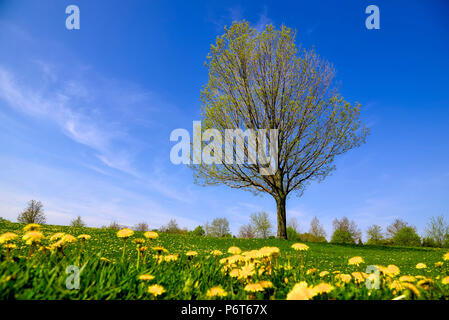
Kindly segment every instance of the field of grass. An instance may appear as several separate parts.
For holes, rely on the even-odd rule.
[[[23,239],[25,225],[16,223],[0,222],[0,235],[11,231],[19,236],[15,239],[2,244],[0,260],[0,299],[207,299],[211,298],[230,299],[391,299],[449,299],[449,260],[446,250],[429,248],[415,248],[307,243],[308,251],[295,251],[292,247],[293,241],[274,239],[253,239],[215,238],[161,234],[149,243],[142,233],[136,232],[128,239],[119,238],[114,230],[57,226],[41,226],[40,230],[46,238],[33,245],[33,252],[30,256],[30,247]],[[89,234],[92,238],[52,247],[50,237],[59,232],[76,236]],[[380,270],[379,289],[368,289],[366,285],[366,268],[370,265],[378,265]],[[73,273],[66,273],[66,268],[72,265],[80,268],[79,289],[69,289],[66,285]],[[349,258],[360,257],[364,260],[359,264],[348,265]],[[241,248],[242,254],[230,254],[227,249],[233,246]],[[151,248],[139,254],[137,247],[147,246]],[[144,244],[137,244],[133,241],[139,238],[145,239]],[[224,254],[216,256],[212,254],[212,250],[219,250]],[[150,275],[146,281],[138,278],[142,275]],[[426,264],[426,268],[416,268],[418,263]],[[168,252],[161,251],[153,247],[164,247]],[[7,243],[13,244],[8,254]],[[221,288],[214,291],[209,290],[217,286]],[[190,257],[188,251],[194,251]]]

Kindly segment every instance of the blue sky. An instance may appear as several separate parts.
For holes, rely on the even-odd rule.
[[[365,145],[339,157],[336,162],[337,170],[322,183],[312,183],[301,198],[291,197],[287,204],[287,219],[296,218],[302,231],[306,231],[312,218],[317,215],[329,235],[332,230],[332,219],[346,216],[356,221],[362,230],[375,223],[385,227],[397,217],[408,221],[422,233],[430,216],[449,215],[449,90],[449,5],[444,1],[213,1],[8,1],[0,1],[0,216],[14,220],[29,199],[37,199],[43,202],[50,224],[67,224],[79,214],[91,226],[105,225],[113,221],[130,226],[144,220],[155,229],[174,217],[181,226],[191,228],[217,217],[228,217],[232,232],[237,233],[240,226],[247,223],[252,212],[266,210],[275,224],[275,202],[270,196],[254,196],[250,193],[223,187],[201,187],[193,184],[192,172],[186,167],[173,165],[169,159],[171,131],[177,128],[192,130],[192,121],[200,119],[200,90],[207,80],[207,70],[204,64],[210,45],[233,20],[245,19],[258,29],[269,22],[277,26],[284,24],[298,31],[297,40],[307,48],[315,47],[319,54],[334,64],[343,97],[362,104],[362,117],[372,131]],[[80,7],[81,30],[67,30],[65,8],[72,3]],[[380,30],[367,30],[365,9],[370,3],[380,7]]]

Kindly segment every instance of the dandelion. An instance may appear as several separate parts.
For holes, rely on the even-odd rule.
[[[326,277],[324,276],[329,275],[329,272],[328,271],[323,271],[319,273],[320,278],[321,277]]]
[[[447,253],[443,255],[443,260],[448,261],[449,259],[449,252],[447,252]]]
[[[310,247],[306,245],[301,243],[296,243],[291,246],[294,250],[299,251],[307,251],[309,248]]]
[[[307,270],[306,273],[308,275],[314,274],[318,271],[317,270],[316,268],[311,268]]]
[[[2,234],[0,237],[0,244],[6,243],[10,243],[8,242],[15,240],[18,236],[17,234],[10,232],[9,232]]]
[[[29,231],[21,238],[27,243],[25,244],[30,245],[30,248],[28,256],[30,257],[33,253],[35,245],[41,241],[44,237],[44,236],[41,232],[37,231]]]
[[[61,232],[59,232],[54,234],[50,237],[49,241],[50,240],[51,241],[55,241],[61,239],[65,234]]]
[[[186,256],[190,258],[194,257],[198,255],[198,252],[196,251],[188,251],[187,253],[186,251]]]
[[[415,277],[410,275],[405,275],[407,276],[401,276],[399,279],[399,281],[404,282],[415,282],[416,280],[416,278]]]
[[[209,298],[219,297],[223,297],[227,296],[227,292],[220,286],[216,286],[211,288],[207,291],[206,296]]]
[[[228,253],[236,255],[239,255],[241,253],[241,249],[237,247],[233,246],[229,248],[228,249]]]
[[[122,261],[124,260],[126,247],[126,240],[134,234],[134,233],[135,232],[128,228],[126,228],[119,230],[116,235],[118,236],[117,237],[121,238],[124,240],[122,256]]]
[[[150,248],[158,253],[156,254],[161,254],[163,252],[167,253],[168,251],[168,250],[162,247],[158,246]]]
[[[449,276],[447,276],[443,278],[441,282],[443,282],[441,283],[445,285],[449,284]]]
[[[439,261],[437,262],[435,262],[435,266],[438,267],[442,267],[443,266],[443,262]]]
[[[315,290],[311,287],[309,287],[307,283],[303,281],[302,282],[295,284],[295,285],[292,290],[288,293],[286,299],[289,300],[309,300],[313,298],[316,294]]]
[[[395,265],[388,265],[386,269],[385,270],[385,274],[391,277],[393,277],[399,274],[400,273],[400,269]]]
[[[262,292],[264,291],[264,287],[259,283],[250,283],[252,284],[247,284],[244,288],[245,291],[254,293],[257,292]]]
[[[416,266],[417,269],[423,269],[427,268],[426,264],[422,263],[418,263]]]
[[[90,240],[91,238],[91,236],[86,234],[82,234],[78,236],[78,239],[85,240]]]
[[[359,256],[357,256],[350,258],[348,261],[348,265],[354,265],[358,266],[363,263],[364,263],[364,262],[363,258]]]
[[[335,276],[335,280],[336,279],[340,281],[345,283],[349,283],[351,280],[351,275],[347,274],[338,274]]]
[[[149,231],[148,231],[144,233],[144,236],[148,239],[153,240],[158,238],[159,236],[157,232]]]
[[[211,253],[212,255],[218,257],[216,256],[221,256],[223,253],[219,250],[213,250]]]
[[[316,294],[330,293],[334,288],[333,286],[327,283],[321,282],[323,283],[318,284],[317,286],[313,287],[313,290],[315,293]]]
[[[264,289],[270,288],[273,288],[273,285],[271,281],[263,280],[258,282]]]
[[[155,277],[153,275],[147,274],[143,274],[139,276],[138,279],[144,281],[150,281],[154,279]]]
[[[33,223],[29,223],[31,224],[28,224],[22,229],[27,232],[28,231],[37,231],[39,230],[41,226],[39,224]]]
[[[134,230],[133,232],[132,230],[128,228],[126,228],[119,230],[117,233],[117,237],[121,238],[126,239],[130,237],[134,234]]]
[[[148,293],[152,294],[155,298],[156,297],[163,294],[165,291],[165,289],[160,285],[156,284],[148,287]]]
[[[301,253],[300,264],[301,270],[303,267],[303,252],[308,250],[310,248],[306,245],[301,243],[296,243],[291,246],[294,250],[302,252]]]

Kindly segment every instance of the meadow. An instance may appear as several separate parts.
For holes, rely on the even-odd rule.
[[[394,299],[398,300],[417,299],[449,299],[449,254],[444,249],[357,245],[340,245],[324,243],[306,243],[296,244],[292,241],[277,239],[257,239],[215,238],[195,236],[149,233],[92,228],[79,228],[45,225],[26,228],[25,224],[0,222],[0,299],[198,299],[353,299]],[[76,280],[70,266],[79,267],[79,288],[67,287],[67,281],[73,284]],[[367,266],[376,266],[374,271],[367,271]]]

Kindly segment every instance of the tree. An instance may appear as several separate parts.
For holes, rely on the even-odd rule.
[[[402,220],[397,218],[392,224],[387,227],[387,236],[392,239],[402,228],[410,226],[408,224],[408,223]]]
[[[443,247],[449,239],[449,225],[445,220],[444,216],[438,216],[436,217],[431,217],[426,229],[426,234],[427,242],[434,243],[435,246],[439,247]]]
[[[78,218],[72,220],[70,224],[73,227],[85,227],[86,225],[82,220],[81,216],[76,217]]]
[[[205,231],[207,236],[218,237],[223,237],[230,236],[230,232],[229,223],[227,219],[225,218],[215,218],[210,225],[207,222],[205,226]]]
[[[298,241],[302,241],[302,240],[298,231],[291,226],[288,226],[287,229],[287,237],[289,240]]]
[[[384,237],[382,232],[382,228],[378,225],[371,225],[367,230],[367,244],[376,245],[382,244],[384,241]]]
[[[338,243],[355,243],[361,239],[361,232],[358,228],[354,221],[350,221],[347,217],[343,217],[341,220],[335,219],[333,222],[334,232],[332,236],[331,242]]]
[[[242,225],[239,230],[239,237],[242,238],[254,238],[255,236],[255,232],[251,224],[247,224],[249,225]]]
[[[294,231],[298,233],[300,232],[300,228],[296,218],[294,217],[290,219],[287,225],[287,228],[289,228],[289,227],[294,230]],[[290,239],[290,237],[288,237],[288,231],[287,234],[288,239]]]
[[[136,231],[143,232],[149,231],[149,227],[147,223],[145,222],[141,222],[139,223],[134,226],[134,230]]]
[[[393,243],[393,244],[397,245],[406,246],[420,246],[421,242],[420,238],[417,234],[415,228],[409,226],[401,228],[399,231],[398,230],[392,239]]]
[[[161,227],[160,230],[162,232],[175,234],[176,233],[181,233],[181,230],[178,225],[175,219],[171,219],[167,224],[167,225]]]
[[[326,238],[326,233],[324,229],[320,223],[318,218],[315,216],[312,220],[310,226],[309,233],[314,237],[318,239]]]
[[[31,223],[44,224],[46,223],[46,219],[43,208],[43,204],[40,201],[32,200],[28,202],[28,206],[25,210],[20,213],[17,219],[19,223],[27,223],[27,224]]]
[[[211,129],[223,134],[228,129],[253,130],[267,130],[262,135],[261,149],[266,151],[265,142],[275,146],[270,151],[270,173],[265,162],[259,157],[255,160],[238,164],[221,161],[210,165],[203,162],[191,165],[196,183],[204,185],[215,185],[224,184],[230,187],[260,193],[268,193],[275,199],[277,207],[277,237],[286,239],[286,199],[292,194],[302,195],[307,184],[314,180],[321,181],[333,170],[335,157],[361,145],[369,131],[361,124],[359,103],[351,104],[343,99],[334,85],[335,71],[329,62],[322,59],[312,50],[299,49],[295,43],[296,33],[284,26],[279,30],[268,24],[263,32],[259,32],[244,21],[233,23],[211,48],[207,58],[208,82],[201,92],[202,110],[202,121],[201,132]],[[237,153],[249,155],[256,147],[241,135],[240,139],[233,136],[231,144]],[[222,154],[214,148],[210,154],[222,160]],[[221,147],[227,145],[218,139],[217,144]],[[277,133],[272,135],[270,129]]]
[[[205,235],[205,231],[203,227],[201,226],[197,226],[191,233],[192,235],[199,236],[203,236]]]
[[[269,237],[271,233],[271,230],[272,226],[269,220],[269,215],[265,212],[259,212],[251,214],[250,219],[250,223],[252,226],[257,237],[263,238],[265,239]]]

